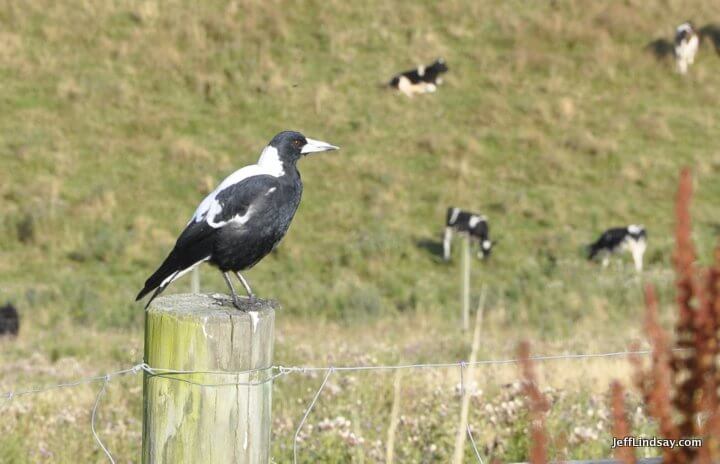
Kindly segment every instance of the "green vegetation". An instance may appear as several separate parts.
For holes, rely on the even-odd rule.
[[[696,63],[683,79],[643,49],[652,39],[669,36],[690,11],[696,21],[715,19],[716,5],[708,0],[653,4],[637,1],[498,2],[453,0],[440,2],[244,1],[174,2],[140,1],[96,2],[38,0],[31,2],[5,2],[0,10],[0,299],[15,301],[24,316],[19,339],[0,342],[0,391],[121,368],[140,358],[143,311],[133,297],[170,248],[200,199],[231,171],[255,161],[262,148],[278,130],[294,129],[341,146],[341,151],[302,160],[305,195],[291,230],[280,248],[247,275],[258,295],[281,300],[277,357],[281,363],[359,363],[365,355],[383,362],[456,360],[467,356],[469,342],[457,332],[460,293],[457,257],[448,265],[438,257],[445,207],[454,205],[488,214],[493,237],[501,239],[489,262],[474,264],[473,288],[488,285],[491,314],[480,357],[510,357],[518,339],[532,337],[535,352],[616,350],[640,331],[641,279],[658,284],[664,302],[670,301],[672,199],[680,166],[692,166],[697,192],[693,200],[694,236],[701,257],[709,256],[720,227],[720,145],[714,134],[720,123],[720,60],[708,42],[702,45]],[[0,461],[38,461],[47,447],[52,462],[100,462],[85,420],[96,391],[90,388],[14,403],[15,415],[0,439]],[[370,381],[364,376],[346,398],[321,405],[313,424],[341,414],[362,429],[366,462],[375,440],[384,440],[393,381],[390,375]],[[642,222],[650,232],[645,274],[638,278],[627,256],[606,270],[585,261],[582,247],[608,226]],[[129,379],[110,389],[101,415],[113,452],[132,460],[139,456],[139,383]],[[409,99],[381,87],[395,72],[444,56],[451,70],[437,94]],[[451,453],[457,405],[448,406],[447,417],[424,421],[420,442],[438,446],[438,455],[428,454],[401,433],[398,438],[399,462],[440,462]],[[276,388],[277,421],[297,421],[304,403],[321,379],[281,379]],[[435,414],[429,395],[435,387],[452,394],[445,373],[408,377],[408,414]],[[346,452],[361,463],[359,447],[327,446],[333,438],[309,436],[307,462],[342,462]],[[572,446],[572,457],[607,455],[602,438]],[[582,399],[595,389],[559,365],[557,371]],[[218,272],[204,267],[201,284],[204,291],[226,291]],[[277,426],[277,462],[286,462],[291,433]],[[501,459],[521,459],[527,445],[520,439],[506,443]],[[480,401],[469,418],[477,430],[487,426]],[[601,392],[620,363],[599,371]],[[168,291],[188,292],[190,279],[183,279]],[[58,408],[72,410],[73,423],[58,419]],[[478,382],[499,395],[493,377]],[[48,420],[37,430],[37,416]]]

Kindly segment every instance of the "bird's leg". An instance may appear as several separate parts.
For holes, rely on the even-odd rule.
[[[255,296],[250,287],[248,282],[247,281],[240,273],[241,272],[236,272],[236,275],[244,287],[246,291],[251,302],[255,300]]]
[[[223,276],[230,290],[234,305],[238,310],[242,309],[239,302],[238,297],[235,291],[227,272],[223,272]]]

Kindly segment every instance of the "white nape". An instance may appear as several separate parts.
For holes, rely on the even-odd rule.
[[[268,144],[263,150],[257,164],[263,168],[269,174],[275,177],[279,177],[285,174],[282,161],[281,160],[277,148],[276,148]]]

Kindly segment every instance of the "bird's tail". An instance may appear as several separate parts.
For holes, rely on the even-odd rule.
[[[136,297],[136,301],[140,300],[153,290],[155,290],[145,306],[146,309],[154,299],[161,294],[170,283],[193,267],[184,268],[177,257],[174,249],[164,261],[160,267],[147,279],[143,288]]]

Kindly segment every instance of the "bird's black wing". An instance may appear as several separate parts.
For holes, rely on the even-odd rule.
[[[177,240],[173,249],[161,265],[146,281],[144,287],[137,296],[136,300],[141,299],[151,291],[156,290],[148,304],[166,288],[170,283],[195,265],[210,258],[215,245],[215,237],[219,229],[226,226],[239,224],[241,220],[248,212],[251,206],[257,208],[262,206],[264,198],[270,190],[278,186],[277,179],[269,175],[257,175],[246,178],[219,191],[211,193],[208,209],[197,213],[190,221]]]
[[[269,175],[257,175],[244,179],[237,183],[233,184],[218,192],[215,197],[216,207],[211,207],[205,220],[210,224],[222,224],[221,227],[231,223],[240,223],[247,214],[251,207],[256,211],[262,208],[267,202],[266,198],[279,186],[278,181],[276,177]],[[213,217],[209,217],[212,213]]]
[[[135,300],[139,300],[155,289],[155,292],[146,304],[146,309],[150,302],[157,296],[174,280],[189,270],[196,264],[206,260],[211,256],[214,242],[214,236],[216,232],[206,221],[197,222],[191,221],[182,232],[173,249],[160,266],[146,281],[142,290],[138,294]]]

